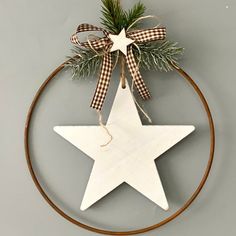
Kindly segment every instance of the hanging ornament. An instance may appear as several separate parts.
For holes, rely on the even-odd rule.
[[[165,210],[168,210],[168,203],[163,188],[154,160],[188,135],[196,129],[192,126],[163,126],[153,125],[143,126],[139,117],[138,112],[135,106],[132,95],[128,86],[126,89],[119,88],[106,125],[107,129],[113,134],[113,139],[111,143],[105,147],[101,147],[101,143],[105,143],[107,139],[107,135],[100,126],[63,126],[55,127],[54,130],[60,135],[82,151],[95,161],[80,210],[85,210],[116,188],[125,182]]]
[[[118,0],[102,0],[102,27],[86,24],[80,24],[72,36],[70,41],[74,44],[73,53],[70,59],[55,70],[42,86],[36,96],[29,111],[25,132],[25,141],[26,155],[30,171],[33,179],[40,192],[49,204],[60,214],[68,220],[82,227],[95,232],[113,235],[128,235],[146,232],[159,227],[175,218],[189,206],[197,196],[204,185],[210,171],[213,159],[215,139],[213,120],[206,100],[196,84],[179,66],[178,60],[183,53],[183,48],[178,46],[176,42],[171,42],[166,39],[166,28],[159,25],[148,28],[142,28],[140,23],[144,20],[157,19],[153,16],[145,16],[145,7],[142,3],[138,3],[128,12],[123,10]],[[175,213],[161,222],[147,228],[126,232],[116,232],[98,229],[85,225],[69,216],[57,206],[53,202],[44,191],[36,177],[29,152],[29,130],[31,117],[38,100],[47,84],[64,68],[72,69],[74,79],[94,75],[99,73],[97,85],[90,105],[99,113],[99,125],[89,126],[55,126],[54,131],[75,146],[93,160],[94,164],[81,205],[81,210],[86,210],[123,183],[128,184],[165,211],[169,210],[168,198],[165,194],[165,187],[162,183],[154,161],[160,156],[189,135],[196,129],[193,125],[142,125],[138,111],[142,112],[151,124],[151,119],[136,100],[134,93],[134,86],[143,100],[149,100],[151,95],[143,77],[141,73],[141,69],[167,71],[175,70],[190,83],[199,96],[208,116],[211,136],[210,154],[208,164],[200,184],[189,200]],[[119,63],[121,69],[120,78],[120,85],[117,91],[107,123],[103,125],[102,111],[114,69]],[[126,66],[130,72],[132,88],[128,85],[126,73]],[[79,34],[87,32],[87,40],[81,42]],[[99,37],[94,34],[101,31],[103,36]]]

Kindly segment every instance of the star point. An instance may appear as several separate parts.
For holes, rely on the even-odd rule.
[[[127,38],[126,34],[125,29],[121,29],[123,30],[117,35],[109,34],[109,36],[111,40],[113,43],[113,45],[111,49],[109,50],[112,52],[119,50],[125,55],[127,55],[127,47],[135,41],[129,38]]]

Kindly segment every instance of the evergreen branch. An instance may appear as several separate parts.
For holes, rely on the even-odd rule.
[[[98,71],[101,65],[102,60],[102,56],[98,55],[93,51],[91,50],[81,49],[80,47],[76,46],[72,49],[73,55],[74,53],[73,57],[69,57],[69,60],[65,66],[71,68],[73,72],[72,79],[77,79],[83,77],[88,77],[96,74]]]
[[[124,28],[126,29],[138,19],[144,15],[146,9],[144,5],[145,4],[140,3],[140,2],[134,5],[134,7],[127,12],[123,10],[119,2],[119,0],[102,0],[103,5],[102,8],[102,13],[101,22],[104,27],[111,32],[117,34]],[[132,28],[137,27],[138,23],[132,26]]]
[[[135,47],[133,47],[135,56],[137,58],[137,62],[140,57],[140,62],[139,67],[148,70],[158,70],[167,72],[173,70],[172,63],[178,65],[178,61],[183,54],[184,49],[182,47],[178,47],[177,43],[166,41],[164,42],[155,42],[143,44],[139,45],[139,50]],[[73,72],[72,78],[75,79],[83,77],[88,77],[96,74],[100,69],[103,57],[102,55],[97,55],[93,50],[83,49],[77,46],[72,49],[73,55],[65,66],[71,68]],[[116,54],[112,52],[113,60],[115,60]]]
[[[125,14],[119,2],[119,0],[102,0],[103,5],[102,7],[102,11],[101,11],[103,16],[101,17],[101,21],[102,25],[106,27],[106,29],[116,34],[118,34],[124,27],[125,22],[124,21],[125,18],[124,17]]]
[[[135,3],[134,7],[127,12],[125,12],[125,18],[126,28],[127,28],[131,25],[138,19],[143,16],[146,10],[146,8],[144,4],[140,2],[136,4]],[[137,24],[135,24],[131,27],[133,28],[138,26],[138,22]]]
[[[184,50],[184,48],[180,47],[177,46],[178,43],[171,42],[167,41],[163,42],[155,42],[143,44],[139,45],[139,51],[138,49],[134,47],[134,51],[136,58],[140,58],[140,67],[146,70],[158,70],[167,72],[173,70],[172,63],[178,65],[178,61],[183,54]]]

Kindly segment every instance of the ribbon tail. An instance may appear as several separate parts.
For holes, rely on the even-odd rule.
[[[95,109],[100,111],[102,108],[107,92],[110,82],[112,72],[113,68],[112,61],[112,57],[111,53],[106,53],[105,55],[104,53],[103,59],[100,76],[98,81],[96,90],[92,101],[90,106]]]
[[[138,91],[141,97],[145,100],[150,99],[151,96],[148,89],[143,80],[137,64],[135,60],[135,58],[133,52],[132,47],[130,47],[129,46],[128,51],[126,58],[127,64],[131,75],[134,81],[134,84]]]

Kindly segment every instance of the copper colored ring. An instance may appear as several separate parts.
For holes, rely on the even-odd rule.
[[[32,178],[37,188],[43,197],[52,208],[63,217],[74,224],[92,232],[108,235],[133,235],[147,232],[156,229],[165,224],[173,220],[189,207],[201,191],[209,175],[212,165],[214,157],[215,141],[215,132],[213,119],[206,99],[201,91],[197,85],[189,75],[182,69],[175,65],[173,65],[174,69],[190,84],[198,95],[203,105],[208,118],[209,125],[210,131],[210,149],[209,158],[205,172],[198,187],[189,199],[180,209],[170,216],[162,221],[158,223],[145,228],[130,231],[122,232],[110,231],[97,228],[84,224],[69,216],[54,203],[45,192],[42,187],[37,178],[32,165],[30,153],[29,148],[29,133],[31,118],[38,101],[44,90],[49,83],[64,67],[66,63],[63,63],[49,76],[39,89],[35,96],[28,113],[26,122],[25,127],[24,141],[25,145],[25,151],[28,167]]]

